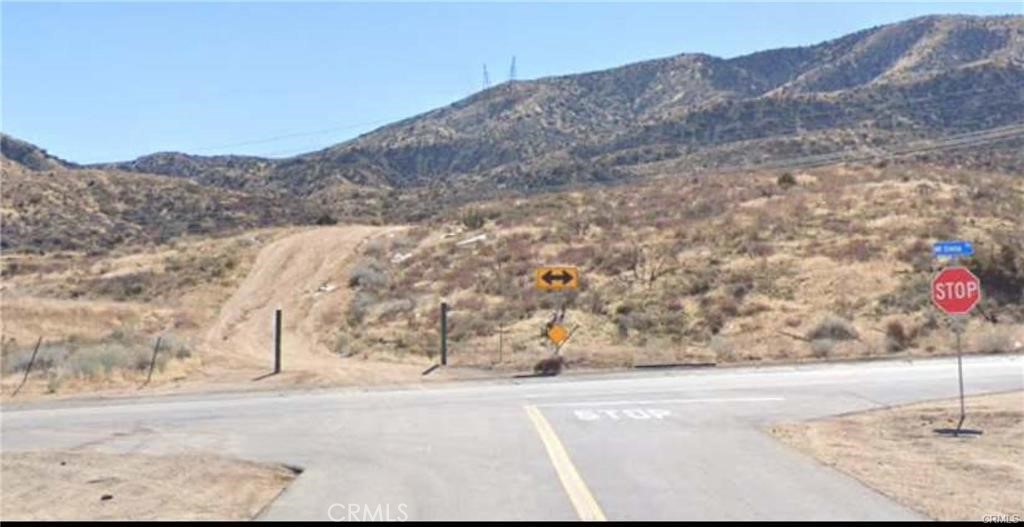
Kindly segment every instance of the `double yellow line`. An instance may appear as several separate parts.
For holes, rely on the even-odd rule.
[[[525,410],[535,427],[544,445],[562,484],[581,520],[586,521],[607,521],[606,517],[572,462],[565,448],[544,416],[535,406],[526,406]]]

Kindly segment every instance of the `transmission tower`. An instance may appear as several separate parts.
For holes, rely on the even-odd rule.
[[[483,64],[483,78],[482,85],[483,89],[486,89],[490,87],[490,80],[489,75],[486,64]]]
[[[512,56],[510,68],[509,73],[509,81],[516,81],[516,60],[515,56]]]

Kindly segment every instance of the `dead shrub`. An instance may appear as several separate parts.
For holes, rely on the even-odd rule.
[[[892,353],[902,351],[912,346],[916,337],[918,332],[916,329],[906,330],[901,322],[897,320],[890,320],[885,327],[885,342],[886,350]]]
[[[565,359],[561,356],[554,356],[542,359],[535,364],[533,369],[535,374],[550,376],[558,375],[566,365]]]
[[[830,315],[822,320],[809,331],[806,336],[811,341],[822,339],[837,340],[855,340],[859,339],[859,335],[856,329],[849,321],[834,315]]]

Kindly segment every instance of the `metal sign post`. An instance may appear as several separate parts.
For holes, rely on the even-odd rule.
[[[962,316],[954,316],[952,319],[953,330],[956,336],[956,346],[958,370],[960,413],[958,423],[955,429],[947,428],[935,429],[934,432],[944,435],[950,435],[954,437],[958,437],[962,435],[981,435],[983,431],[972,429],[964,429],[963,424],[966,418],[964,388],[962,358],[962,348],[961,344],[962,336],[966,323],[966,318]]]
[[[959,394],[960,400],[960,416],[956,430],[954,435],[959,435],[962,431],[962,426],[965,419],[965,408],[964,395],[963,374],[962,359],[961,336],[964,329],[964,321],[961,317],[954,320],[954,332],[956,336],[956,347],[958,367]]]
[[[965,267],[954,266],[944,269],[935,276],[931,285],[931,295],[933,303],[941,310],[951,317],[952,327],[955,334],[957,359],[960,412],[958,423],[955,429],[934,429],[936,433],[958,437],[962,435],[979,435],[983,432],[979,430],[964,429],[963,425],[966,417],[963,372],[962,347],[962,335],[966,328],[967,316],[981,300],[981,284],[979,279]],[[939,258],[947,258],[954,261],[960,257],[968,256],[974,253],[973,246],[968,242],[940,242],[934,246],[934,255]]]
[[[442,366],[447,365],[447,315],[449,308],[448,304],[446,302],[442,302],[440,308],[440,313],[441,351],[440,363]]]
[[[281,344],[282,322],[282,309],[275,309],[274,328],[274,373],[279,374],[282,368],[281,361]]]

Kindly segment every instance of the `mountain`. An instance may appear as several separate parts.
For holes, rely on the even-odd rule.
[[[50,155],[44,150],[24,141],[3,134],[0,138],[3,190],[0,205],[3,229],[0,246],[3,250],[28,251],[72,250],[94,252],[102,252],[119,245],[162,243],[184,235],[207,235],[268,226],[311,223],[319,218],[318,212],[305,203],[281,197],[252,194],[206,186],[178,178],[121,171],[79,167]]]
[[[23,141],[2,135],[4,248],[101,250],[125,243],[161,242],[185,234],[210,234],[248,227],[343,220],[367,222],[417,221],[457,204],[513,193],[544,191],[569,185],[616,184],[651,175],[703,175],[752,167],[794,167],[909,156],[955,165],[977,165],[987,170],[1024,173],[1024,17],[929,16],[865,30],[812,46],[771,50],[728,59],[701,54],[685,54],[589,73],[503,83],[445,107],[406,119],[329,148],[285,159],[227,155],[199,156],[169,151],[125,162],[80,167]]]
[[[5,163],[15,163],[29,170],[53,170],[77,167],[76,165],[52,155],[45,150],[31,143],[0,133],[0,152]]]
[[[812,155],[835,155],[852,150],[867,151],[924,140],[934,140],[1024,122],[1024,17],[929,16],[869,29],[808,47],[771,50],[729,59],[700,54],[684,54],[596,72],[501,84],[445,107],[383,127],[337,146],[283,160],[233,156],[204,157],[164,153],[110,166],[125,170],[164,174],[231,189],[261,189],[287,193],[330,205],[344,188],[434,189],[434,194],[477,193],[506,189],[531,190],[573,183],[620,181],[650,170],[644,166],[655,162],[666,170],[719,168]]]

